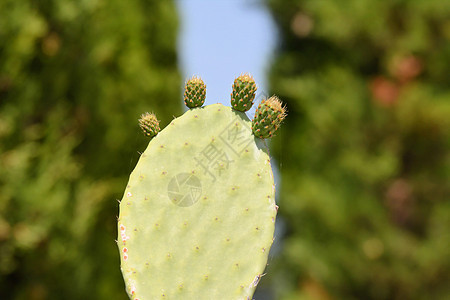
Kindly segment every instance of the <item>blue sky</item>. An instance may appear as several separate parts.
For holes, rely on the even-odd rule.
[[[272,18],[260,0],[176,0],[180,18],[180,28],[178,46],[182,76],[186,79],[194,75],[201,76],[207,86],[207,97],[205,105],[219,103],[229,106],[231,88],[234,78],[245,72],[252,74],[258,87],[257,98],[268,93],[266,79],[266,72],[270,66],[271,58],[276,43],[276,33]],[[250,111],[250,116],[254,111],[254,109]]]

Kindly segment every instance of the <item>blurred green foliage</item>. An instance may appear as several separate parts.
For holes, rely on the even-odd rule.
[[[310,0],[267,0],[279,29],[281,44],[270,73],[271,91],[288,103],[288,119],[272,144],[274,156],[278,159],[282,179],[279,201],[279,215],[287,225],[280,258],[273,262],[267,278],[276,288],[276,299],[443,299],[450,294],[450,63],[450,1],[434,0],[389,1],[367,0],[332,1]]]
[[[176,62],[176,38],[178,22],[173,1],[131,0],[127,1],[107,0],[1,0],[0,8],[0,299],[127,299],[119,267],[119,256],[115,241],[117,235],[116,220],[118,209],[117,199],[121,197],[129,175],[138,158],[137,150],[143,150],[148,141],[139,131],[137,120],[142,112],[154,110],[165,126],[181,108],[179,90],[180,80]]]

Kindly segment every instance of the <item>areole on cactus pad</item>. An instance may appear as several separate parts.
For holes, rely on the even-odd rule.
[[[252,123],[244,113],[218,103],[204,107],[193,108],[174,120],[151,140],[132,173],[121,202],[118,223],[118,245],[121,256],[121,268],[130,299],[251,299],[267,263],[268,254],[273,241],[276,212],[274,181],[267,148],[264,140],[253,134]]]

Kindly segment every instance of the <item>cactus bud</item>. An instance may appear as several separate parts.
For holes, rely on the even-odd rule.
[[[146,113],[142,114],[140,119],[139,120],[139,125],[142,130],[146,136],[151,137],[153,137],[157,135],[160,130],[159,123],[154,113]]]
[[[206,86],[202,79],[199,77],[194,76],[186,82],[185,87],[184,97],[184,101],[187,107],[191,108],[200,107],[204,104],[206,96]]]
[[[266,100],[263,100],[256,110],[255,115],[252,121],[252,128],[254,135],[258,137],[263,139],[267,138],[272,137],[274,133],[280,126],[282,122],[286,116],[286,110],[277,96],[273,96]]]
[[[238,77],[234,80],[233,89],[231,96],[231,105],[233,109],[244,112],[249,110],[252,106],[255,95],[257,88],[254,80],[252,76],[248,74],[245,74]]]

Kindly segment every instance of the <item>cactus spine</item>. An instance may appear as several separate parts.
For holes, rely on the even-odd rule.
[[[132,173],[120,204],[120,212],[118,222],[118,246],[121,256],[121,268],[129,297],[134,300],[155,299],[251,299],[264,270],[272,243],[277,210],[273,177],[265,141],[252,134],[251,122],[244,113],[219,104],[213,104],[200,109],[191,109],[173,121],[151,140]]]

